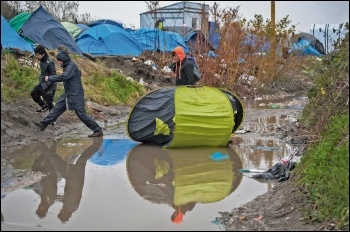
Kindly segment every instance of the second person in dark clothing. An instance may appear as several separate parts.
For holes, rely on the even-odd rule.
[[[174,63],[173,64],[171,68],[175,74],[176,76],[176,85],[193,85],[195,84],[194,75],[194,70],[193,63],[187,59],[183,47],[179,46],[175,48],[174,49],[172,53]]]
[[[56,75],[56,69],[55,64],[49,56],[44,46],[38,45],[34,50],[35,55],[40,62],[40,71],[39,82],[33,89],[31,93],[32,99],[41,107],[35,112],[44,112],[52,109],[54,105],[53,100],[56,90],[57,83],[52,82],[48,81],[45,81],[45,76]]]
[[[83,86],[81,78],[81,72],[78,67],[76,63],[72,60],[67,52],[63,51],[59,51],[56,57],[59,63],[63,69],[63,73],[60,75],[45,76],[45,81],[56,82],[63,82],[64,88],[64,92],[59,98],[55,106],[43,120],[39,123],[35,123],[40,129],[42,131],[52,122],[57,120],[58,117],[67,110],[74,110],[79,119],[89,128],[94,132],[87,137],[98,137],[103,136],[103,130],[92,118],[87,115],[85,107],[84,92]]]

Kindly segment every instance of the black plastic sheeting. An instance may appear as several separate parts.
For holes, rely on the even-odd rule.
[[[265,172],[264,173],[260,173],[252,176],[252,178],[258,179],[262,179],[266,180],[273,179],[277,180],[278,182],[288,180],[289,178],[290,171],[292,171],[295,167],[296,162],[287,162],[286,165],[281,164],[283,163],[278,163],[276,164]]]

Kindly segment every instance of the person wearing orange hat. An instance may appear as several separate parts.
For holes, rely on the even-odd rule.
[[[176,85],[193,85],[195,84],[194,75],[194,70],[193,63],[186,58],[186,55],[182,46],[177,46],[179,47],[174,48],[172,52],[173,59],[174,63],[170,66],[169,66],[173,71],[175,73],[176,79]]]

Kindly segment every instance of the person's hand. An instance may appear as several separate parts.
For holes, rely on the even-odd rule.
[[[48,81],[48,76],[45,76],[45,81]]]

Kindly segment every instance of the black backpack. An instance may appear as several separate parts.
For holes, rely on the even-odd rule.
[[[193,57],[189,56],[186,57],[186,58],[193,63],[194,71],[194,79],[195,81],[199,81],[201,79],[201,75],[199,67],[196,61]]]

